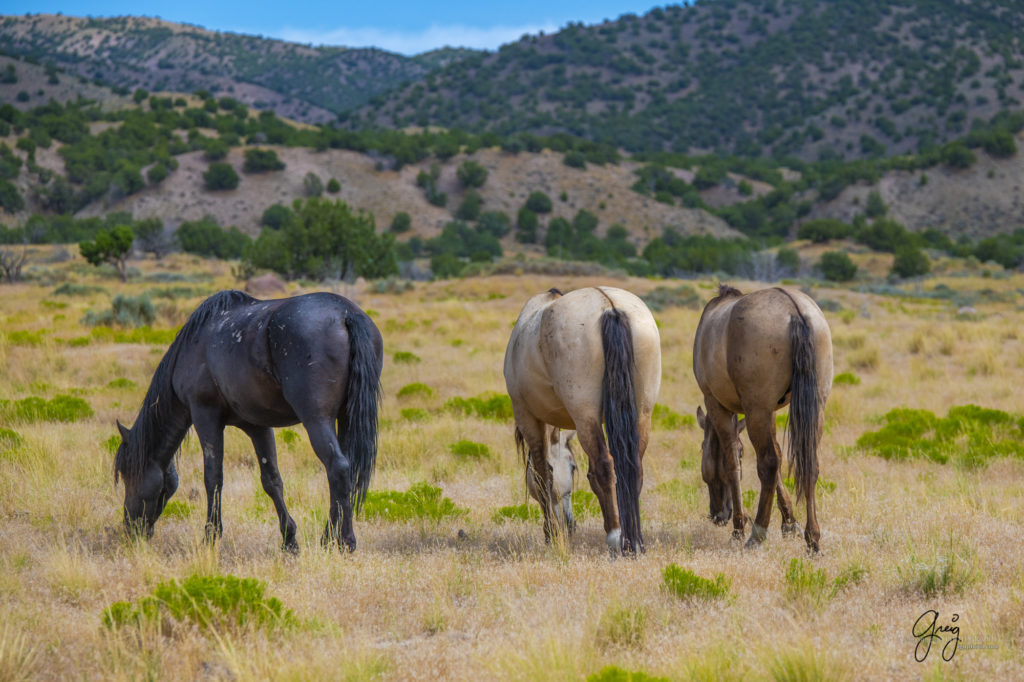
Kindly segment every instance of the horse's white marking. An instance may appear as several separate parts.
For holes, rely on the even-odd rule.
[[[267,462],[267,459],[265,458],[261,458],[261,462],[264,464],[268,463]]]
[[[621,550],[621,533],[620,529],[614,529],[607,535],[606,542],[610,551],[612,553],[617,555]]]

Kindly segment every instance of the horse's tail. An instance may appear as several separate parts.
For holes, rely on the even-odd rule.
[[[605,360],[602,388],[601,407],[616,478],[616,491],[623,552],[643,551],[639,514],[640,457],[639,452],[638,410],[634,385],[634,350],[632,333],[627,315],[613,306],[601,315],[601,331]]]
[[[803,497],[810,498],[814,493],[813,489],[818,473],[817,450],[820,429],[821,397],[818,386],[816,353],[810,327],[798,308],[798,314],[790,318],[790,332],[792,363],[790,413],[788,422],[789,454],[790,464],[796,484],[797,502]]]
[[[353,503],[357,510],[364,501],[374,469],[378,446],[378,407],[381,396],[381,360],[376,351],[374,325],[366,314],[348,314],[345,319],[350,345],[350,358],[345,407],[339,418],[340,445],[345,456],[349,458],[351,465]]]

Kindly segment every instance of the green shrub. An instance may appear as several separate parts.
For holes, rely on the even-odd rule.
[[[65,395],[57,395],[53,399],[47,400],[37,396],[31,396],[16,401],[6,400],[0,400],[0,415],[3,421],[29,423],[43,421],[74,422],[83,420],[92,417],[94,413],[88,402],[81,398]]]
[[[96,312],[89,309],[81,322],[90,326],[107,326],[136,327],[151,326],[157,317],[155,308],[147,295],[132,297],[119,294],[113,299],[110,310]]]
[[[285,169],[285,163],[280,160],[276,152],[272,149],[250,148],[245,150],[244,155],[243,171],[247,173],[258,173]]]
[[[489,458],[491,454],[489,449],[486,444],[476,442],[464,439],[455,442],[449,446],[449,451],[454,455],[464,458],[478,459]]]
[[[541,191],[533,191],[528,197],[524,205],[528,209],[536,214],[545,214],[551,212],[553,204],[549,196],[545,193]]]
[[[715,599],[727,596],[732,582],[723,573],[718,573],[713,580],[702,577],[685,568],[672,563],[663,570],[663,584],[671,592],[681,598]]]
[[[152,622],[172,621],[182,624],[192,624],[202,629],[242,629],[247,627],[268,629],[294,626],[298,622],[292,611],[285,608],[277,598],[264,596],[266,584],[254,578],[241,579],[231,575],[200,576],[194,575],[179,583],[176,579],[158,584],[151,596],[142,597],[134,602],[116,602],[103,612],[102,621],[105,626],[112,629]]]
[[[669,307],[678,307],[696,310],[702,307],[703,301],[693,286],[685,284],[674,287],[659,285],[641,297],[649,309],[655,312],[659,312]]]
[[[335,194],[340,191],[341,187],[339,182],[337,179],[332,177],[327,181],[326,189],[328,193]]]
[[[444,409],[464,415],[506,421],[513,418],[511,400],[506,394],[485,393],[471,398],[455,397],[445,401]]]
[[[425,384],[420,382],[412,382],[414,383],[407,384],[400,388],[397,394],[397,398],[406,398],[418,396],[425,397],[432,397],[434,393],[433,389]]]
[[[222,162],[212,162],[203,174],[204,185],[206,189],[213,191],[230,190],[237,188],[239,181],[239,176],[230,163]]]
[[[137,383],[124,377],[120,377],[111,381],[107,385],[108,388],[121,389],[133,389],[137,387]]]
[[[968,468],[984,467],[991,458],[1005,456],[1024,458],[1024,420],[999,410],[983,408],[973,405],[951,407],[945,418],[939,418],[930,411],[920,409],[898,408],[890,411],[883,418],[884,424],[881,429],[864,433],[857,439],[857,447],[870,453],[888,459],[927,458],[941,464],[951,461]]]
[[[929,273],[931,265],[930,260],[926,254],[920,249],[915,246],[907,245],[898,247],[895,251],[895,257],[891,273],[902,278],[916,277],[925,275]]]
[[[475,161],[471,160],[467,160],[459,166],[456,172],[457,178],[462,186],[468,188],[478,188],[484,185],[488,177],[488,171],[482,165]]]
[[[294,430],[290,429],[281,429],[278,433],[283,443],[288,447],[292,447],[299,443],[301,439],[300,434]]]
[[[406,364],[415,364],[421,362],[421,358],[412,352],[404,351],[396,351],[393,356],[393,360],[395,363]]]
[[[406,232],[411,229],[411,217],[407,212],[399,211],[393,218],[389,228],[391,232],[398,234]]]
[[[849,372],[844,372],[834,376],[833,385],[859,385],[861,382],[860,378],[854,374]]]
[[[857,274],[857,267],[852,261],[847,253],[833,251],[823,253],[818,263],[818,267],[825,279],[829,281],[842,282],[852,280]]]
[[[376,519],[387,521],[407,521],[419,519],[431,520],[436,522],[446,518],[458,517],[468,513],[467,509],[457,507],[449,498],[443,497],[441,489],[424,482],[411,486],[407,492],[389,491],[369,491],[360,510],[360,515],[367,520]]]

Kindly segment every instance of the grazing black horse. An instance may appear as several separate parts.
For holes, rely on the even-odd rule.
[[[154,524],[179,484],[173,457],[190,426],[194,425],[203,451],[205,484],[208,503],[206,533],[211,542],[222,534],[221,497],[223,474],[223,427],[237,426],[251,438],[258,459],[263,487],[275,504],[285,549],[297,552],[296,525],[286,509],[272,428],[303,422],[315,453],[326,468],[330,492],[330,512],[322,543],[336,542],[354,550],[353,511],[364,499],[375,464],[377,449],[377,419],[382,363],[382,337],[371,319],[352,302],[335,294],[319,293],[263,302],[238,291],[223,291],[208,298],[191,315],[159,364],[135,422],[129,430],[118,422],[122,441],[115,458],[115,483],[119,474],[125,482],[124,521],[129,532],[152,536]]]

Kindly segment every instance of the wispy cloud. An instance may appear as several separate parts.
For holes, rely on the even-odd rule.
[[[276,37],[289,41],[319,45],[354,47],[375,47],[409,56],[447,46],[494,50],[503,44],[515,41],[525,34],[550,33],[559,30],[557,25],[550,23],[513,26],[476,27],[460,25],[433,25],[421,31],[401,31],[373,28],[340,28],[322,31],[283,27]]]

